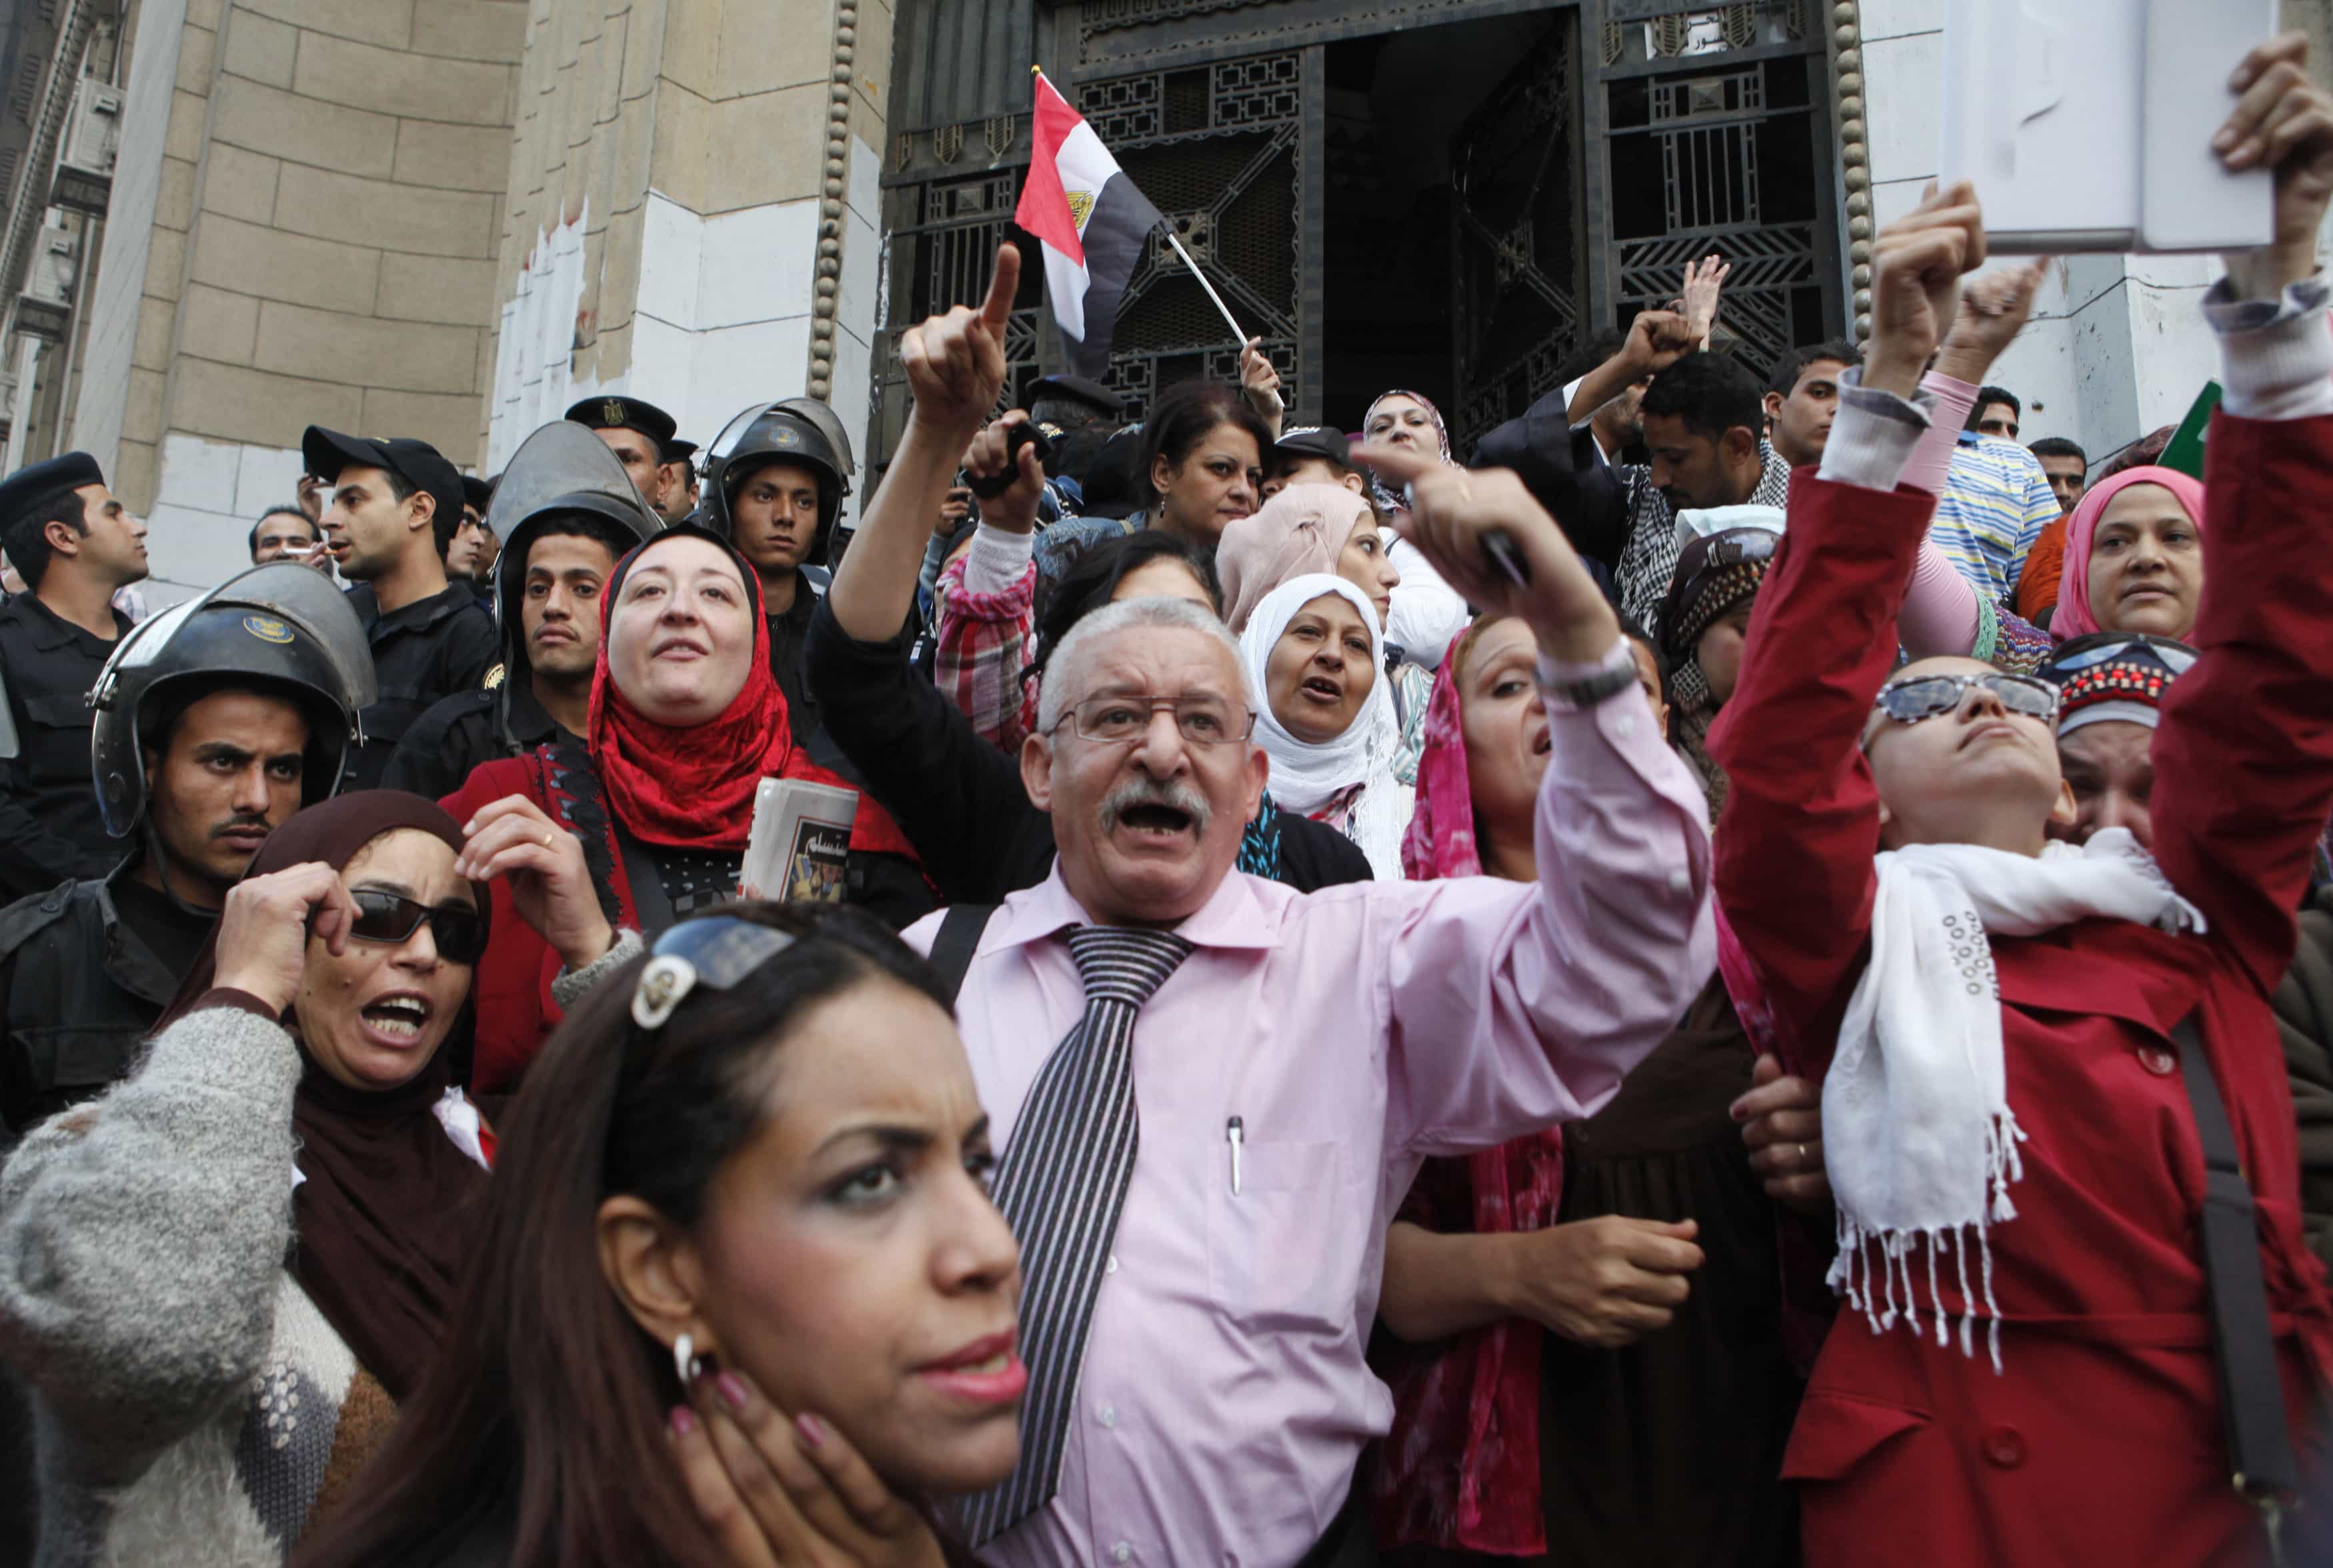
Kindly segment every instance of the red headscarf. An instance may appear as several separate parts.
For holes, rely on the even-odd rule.
[[[2089,599],[2089,559],[2098,522],[2109,500],[2132,484],[2157,484],[2170,491],[2200,531],[2204,518],[2204,490],[2200,481],[2177,470],[2143,464],[2121,471],[2088,491],[2069,518],[2065,538],[2064,566],[2058,602],[2049,631],[2059,642],[2102,629]]]
[[[727,542],[707,530],[685,523],[659,533],[628,554],[612,573],[603,596],[601,640],[590,694],[588,742],[610,809],[632,837],[650,845],[743,853],[750,837],[755,793],[762,777],[789,774],[793,747],[785,700],[770,669],[768,635],[758,577]],[[669,727],[641,715],[614,685],[610,668],[612,623],[623,586],[644,554],[677,538],[699,538],[718,546],[735,567],[745,593],[754,639],[744,687],[719,717],[696,726]]]

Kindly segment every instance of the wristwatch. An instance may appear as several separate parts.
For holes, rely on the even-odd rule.
[[[1585,709],[1595,705],[1625,690],[1634,689],[1638,685],[1639,676],[1633,659],[1626,667],[1618,666],[1599,672],[1581,681],[1553,683],[1541,681],[1541,693],[1560,699],[1577,709]]]

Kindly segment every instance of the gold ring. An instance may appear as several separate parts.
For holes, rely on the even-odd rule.
[[[1797,1146],[1801,1163],[1809,1163],[1807,1145],[1800,1142]]]
[[[541,840],[542,846],[550,847],[554,844],[554,837],[547,832]],[[1803,1145],[1800,1146],[1803,1152]]]

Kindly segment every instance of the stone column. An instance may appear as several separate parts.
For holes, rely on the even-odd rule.
[[[831,400],[855,437],[865,426],[880,250],[878,186],[891,20],[882,0],[539,0],[527,41],[512,176],[512,217],[501,257],[502,303],[489,421],[488,464],[499,464],[528,433],[582,396],[618,392],[645,398],[674,414],[685,436],[703,444],[747,405],[806,393]],[[579,124],[577,81],[601,83],[604,113]],[[564,135],[545,129],[564,113]]]

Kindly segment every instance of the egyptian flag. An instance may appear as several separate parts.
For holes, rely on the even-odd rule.
[[[1042,242],[1051,309],[1066,339],[1071,373],[1105,380],[1119,305],[1150,234],[1164,218],[1127,177],[1082,117],[1055,91],[1041,72],[1036,72],[1032,155],[1015,216],[1016,224]]]

